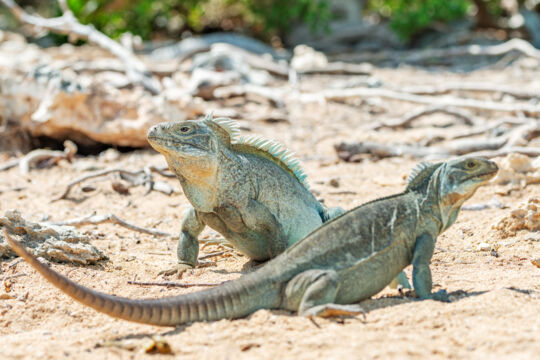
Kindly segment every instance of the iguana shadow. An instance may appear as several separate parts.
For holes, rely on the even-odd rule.
[[[369,299],[365,300],[360,303],[366,313],[367,314],[372,311],[389,307],[414,302],[426,301],[416,297],[411,294],[413,293],[409,291],[401,295],[383,297],[381,298]],[[469,292],[462,290],[458,290],[448,294],[449,298],[449,303],[453,303],[472,296],[476,296],[484,294],[489,291],[473,291]]]
[[[358,318],[361,322],[367,320],[369,323],[369,313],[375,310],[382,309],[393,306],[396,306],[413,302],[417,302],[426,301],[413,296],[411,292],[404,293],[405,294],[365,300],[360,303],[366,314],[366,319]],[[124,340],[150,338],[157,335],[162,336],[170,336],[180,334],[194,323],[187,323],[178,326],[172,329],[167,329],[161,332],[149,333],[129,334],[112,339],[111,342],[120,342]],[[461,290],[457,290],[448,294],[450,299],[449,303],[453,303],[469,297],[481,295],[489,291],[473,291],[469,292]],[[275,310],[271,310],[272,314],[291,317],[297,316],[296,313],[283,310],[277,309]],[[336,318],[336,321],[340,322],[344,318]],[[315,319],[314,324],[319,328]]]

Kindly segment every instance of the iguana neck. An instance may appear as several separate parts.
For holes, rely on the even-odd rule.
[[[432,219],[436,224],[439,233],[445,230],[445,221],[441,207],[440,190],[441,179],[440,177],[444,174],[443,167],[440,167],[434,172],[430,178],[429,183],[426,190],[422,195],[421,208],[422,213],[426,215]]]
[[[202,212],[211,212],[221,203],[221,195],[229,189],[233,185],[231,181],[231,166],[234,166],[237,161],[234,154],[224,146],[220,144],[215,157],[211,159],[206,163],[193,161],[188,158],[171,158],[167,157],[167,161],[171,170],[176,174],[179,181],[186,196],[195,209]]]

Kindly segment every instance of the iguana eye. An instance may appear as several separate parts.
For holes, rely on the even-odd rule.
[[[189,132],[190,128],[186,126],[184,126],[180,128],[180,132],[185,133]]]
[[[468,162],[467,160],[466,167],[468,169],[474,169],[472,168],[476,167],[476,163],[472,160],[469,160]]]

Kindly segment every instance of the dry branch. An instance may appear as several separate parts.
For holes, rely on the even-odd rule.
[[[454,116],[460,119],[464,120],[465,123],[472,126],[475,122],[472,117],[472,115],[460,109],[457,109],[446,107],[437,106],[437,105],[435,106],[430,106],[423,108],[419,110],[415,110],[405,115],[401,118],[393,121],[381,122],[369,125],[368,128],[373,130],[377,130],[381,128],[393,128],[408,127],[415,120],[423,116],[430,115],[436,113],[443,113]]]
[[[472,139],[462,138],[453,141],[442,147],[430,147],[417,145],[399,144],[383,144],[375,142],[341,143],[334,146],[340,158],[346,161],[354,161],[359,160],[358,154],[370,154],[379,158],[407,155],[418,158],[423,158],[427,157],[436,158],[445,158],[455,155],[464,155],[488,157],[502,156],[514,152],[536,157],[540,152],[538,148],[532,147],[519,146],[527,143],[534,138],[540,136],[540,120],[532,119],[521,124],[504,135],[492,138],[480,139]]]
[[[150,72],[144,64],[136,56],[123,46],[117,42],[111,39],[90,25],[84,25],[78,22],[78,21],[68,7],[64,0],[60,0],[59,2],[64,12],[62,16],[54,18],[44,18],[40,16],[27,14],[21,7],[11,0],[0,0],[12,13],[21,22],[56,33],[77,37],[99,46],[119,58],[124,63],[126,75],[133,84],[140,84],[151,93],[156,94],[161,91],[161,84]]]
[[[155,286],[178,287],[182,288],[199,287],[210,287],[217,286],[223,284],[223,282],[221,283],[217,283],[213,284],[209,283],[186,283],[168,282],[170,281],[164,282],[147,282],[131,281],[126,282],[131,285],[148,286]]]
[[[21,174],[28,174],[32,165],[38,162],[48,160],[55,162],[59,161],[61,158],[70,161],[77,152],[77,146],[71,140],[66,140],[64,143],[64,151],[58,151],[43,149],[37,149],[30,152],[21,158],[12,160],[0,166],[0,171],[7,170],[18,165]]]
[[[524,103],[506,103],[451,97],[427,96],[417,95],[380,88],[351,88],[349,89],[330,89],[315,93],[306,93],[298,95],[301,102],[309,102],[343,101],[352,98],[362,98],[377,97],[441,107],[462,107],[483,110],[507,112],[521,112],[533,114],[540,113],[540,105]]]
[[[400,88],[400,91],[418,95],[435,95],[446,94],[453,91],[487,92],[495,92],[510,95],[516,98],[523,99],[527,99],[540,98],[540,88],[538,91],[522,90],[503,85],[494,84],[492,83],[483,82],[481,83],[453,83],[437,85],[417,85]]]
[[[540,59],[540,51],[534,47],[527,41],[520,39],[512,39],[508,41],[497,45],[490,45],[486,46],[480,45],[471,45],[448,48],[407,51],[383,51],[376,53],[354,54],[347,56],[340,56],[344,61],[359,62],[378,62],[391,61],[397,63],[420,63],[432,61],[436,59],[445,59],[453,57],[476,56],[499,56],[507,54],[513,51],[518,51],[531,58]]]
[[[105,223],[111,223],[116,224],[134,231],[145,233],[156,236],[163,237],[177,237],[177,235],[152,229],[145,228],[128,222],[111,213],[104,215],[97,215],[93,212],[92,214],[82,217],[64,221],[56,222],[49,222],[48,224],[54,225],[67,226],[71,226],[94,225]]]
[[[169,195],[174,191],[167,183],[157,182],[153,181],[151,172],[157,172],[161,175],[167,177],[175,177],[171,174],[165,173],[163,169],[150,166],[142,170],[135,172],[118,168],[102,170],[87,174],[73,180],[68,184],[62,194],[52,200],[54,202],[62,199],[66,199],[73,187],[78,184],[90,179],[107,175],[113,173],[118,173],[122,178],[131,182],[137,185],[144,184],[147,189],[147,193],[152,190],[155,190],[163,192]]]

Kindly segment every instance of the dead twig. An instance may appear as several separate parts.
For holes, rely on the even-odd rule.
[[[52,202],[67,198],[72,188],[76,185],[90,179],[103,176],[114,173],[118,173],[122,179],[126,180],[135,185],[144,185],[147,189],[147,193],[153,190],[156,190],[170,195],[174,190],[171,186],[166,183],[152,180],[152,172],[156,172],[165,177],[174,177],[175,175],[164,172],[164,169],[150,166],[135,172],[118,168],[101,170],[84,175],[73,180],[68,184],[62,194],[52,200]]]
[[[463,120],[467,125],[472,125],[476,122],[473,118],[472,115],[460,109],[451,108],[444,106],[435,105],[423,108],[419,110],[415,110],[409,113],[404,115],[402,118],[392,121],[376,123],[369,126],[369,129],[376,130],[383,128],[395,128],[406,127],[410,126],[413,121],[423,116],[430,115],[436,113],[443,113],[454,116],[458,118]]]
[[[511,153],[517,153],[532,157],[540,156],[540,147],[535,147],[513,146],[505,147],[500,149],[488,151],[479,151],[468,154],[469,156],[473,156],[489,158],[505,156]]]
[[[351,98],[362,98],[377,97],[422,104],[441,107],[462,107],[483,110],[507,112],[521,112],[533,114],[540,113],[540,105],[525,103],[505,103],[489,101],[451,97],[431,96],[417,95],[380,88],[351,88],[347,89],[329,89],[314,93],[305,93],[298,95],[300,101],[306,103],[311,102],[344,101]]]
[[[524,40],[515,38],[503,43],[496,45],[468,45],[449,48],[406,51],[384,51],[376,53],[370,53],[346,55],[340,57],[343,61],[360,62],[378,62],[391,61],[397,63],[420,63],[432,61],[438,59],[444,59],[453,57],[474,56],[500,56],[515,51],[519,52],[531,58],[540,59],[540,50],[537,49],[528,42]]]
[[[272,88],[250,84],[244,84],[242,85],[237,85],[225,86],[217,88],[213,91],[213,97],[220,99],[224,99],[236,96],[243,96],[251,94],[253,95],[262,97],[267,99],[271,102],[277,107],[284,107],[285,90],[277,88]]]
[[[107,169],[94,172],[82,176],[71,181],[66,187],[64,191],[61,195],[51,201],[57,201],[66,198],[73,187],[78,184],[90,179],[107,175],[113,173],[127,174],[136,177],[137,173],[129,171],[122,169],[114,168],[116,169]]]
[[[2,285],[5,281],[16,278],[26,276],[29,274],[25,273],[17,273],[19,274],[10,275],[3,277],[1,281],[2,283]]]
[[[337,74],[360,75],[370,75],[373,70],[373,66],[367,63],[361,64],[349,63],[343,62],[337,61],[339,62],[331,62],[327,64],[323,67],[316,67],[297,70],[297,73],[302,74]]]
[[[82,217],[64,221],[56,222],[48,222],[47,224],[60,226],[64,225],[75,226],[90,225],[95,225],[105,223],[111,223],[116,224],[134,231],[145,233],[156,236],[163,237],[177,237],[177,235],[166,232],[161,231],[138,226],[128,222],[111,213],[103,215],[97,215],[93,212],[92,214]]]
[[[55,18],[46,18],[36,15],[31,15],[25,12],[21,7],[11,0],[0,0],[1,3],[5,5],[18,20],[24,23],[53,32],[79,38],[99,46],[119,58],[124,63],[126,75],[133,84],[140,84],[154,95],[161,91],[161,84],[150,72],[144,64],[132,53],[126,48],[117,42],[111,39],[90,25],[83,25],[77,20],[65,2],[65,0],[58,0],[64,14]]]
[[[225,251],[218,251],[216,252],[210,253],[199,257],[198,260],[203,260],[214,257],[220,256],[229,253]]]
[[[455,140],[442,147],[429,147],[417,145],[399,144],[383,144],[375,142],[341,143],[334,146],[340,158],[346,161],[354,162],[360,160],[359,154],[369,154],[381,158],[407,155],[418,158],[447,158],[453,155],[464,155],[490,157],[502,156],[512,152],[516,152],[532,156],[537,156],[538,152],[538,148],[534,148],[519,146],[540,135],[540,120],[532,120],[522,124],[505,135],[493,138],[479,139],[461,139]]]
[[[7,170],[18,165],[20,173],[24,175],[29,173],[32,166],[38,162],[49,161],[49,166],[57,162],[62,159],[65,159],[69,161],[75,156],[78,150],[76,144],[69,140],[64,141],[64,151],[59,151],[43,149],[38,149],[31,151],[21,158],[12,160],[0,166],[0,171]]]
[[[0,171],[3,171],[8,170],[19,165],[19,163],[20,159],[13,159],[1,165],[0,166]]]
[[[400,88],[400,91],[418,95],[435,95],[446,94],[453,91],[487,92],[493,92],[510,95],[516,98],[523,99],[529,99],[540,98],[540,88],[538,91],[522,90],[513,88],[508,86],[483,82],[481,83],[456,83],[442,84],[433,86],[431,85],[419,85]]]
[[[221,283],[217,283],[213,284],[209,283],[186,283],[168,282],[170,281],[164,282],[147,282],[131,281],[127,281],[127,284],[133,285],[146,286],[154,286],[177,287],[183,288],[198,287],[212,287],[217,286],[223,284],[223,282]]]

